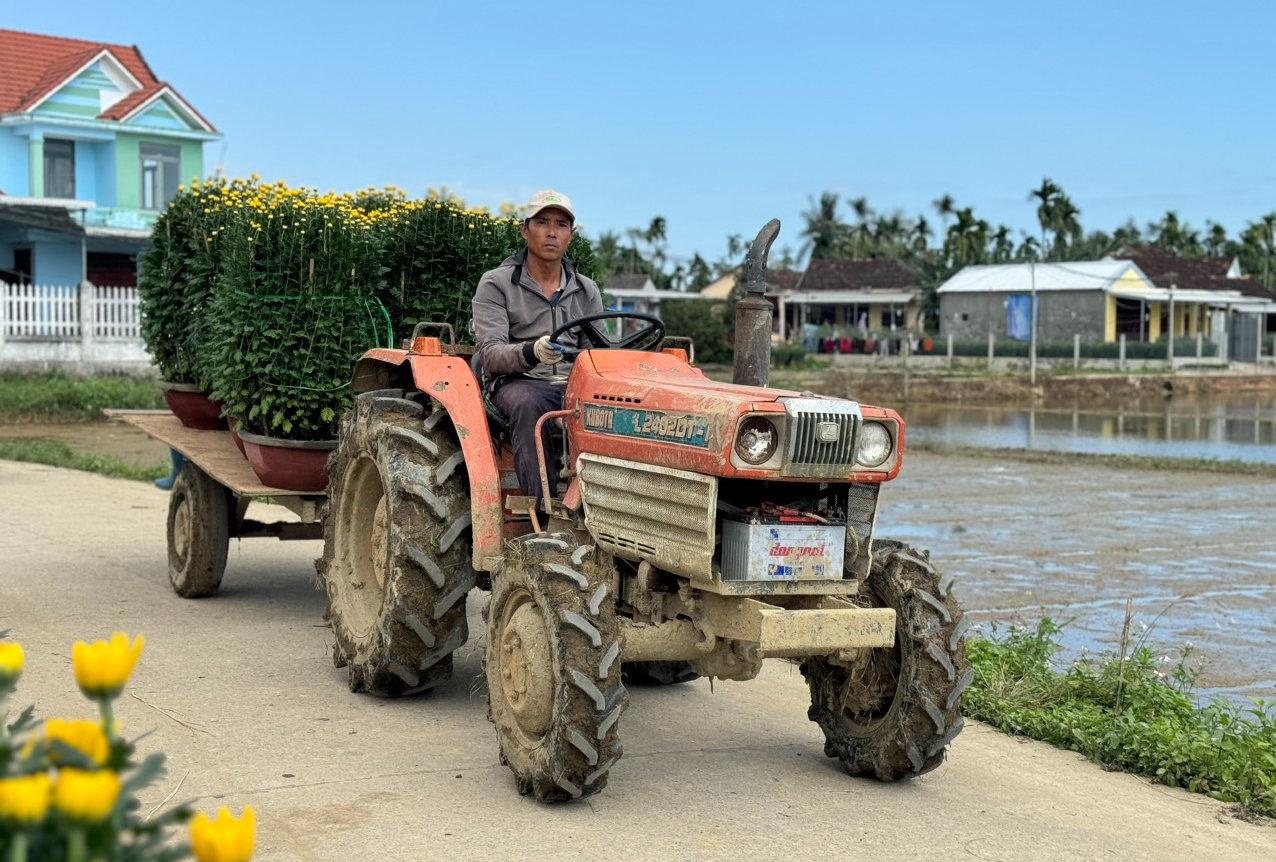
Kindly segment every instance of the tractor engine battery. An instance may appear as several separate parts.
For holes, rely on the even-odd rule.
[[[788,508],[765,504],[761,507],[724,517],[722,524],[722,579],[732,581],[829,580],[843,578],[846,532],[846,520],[820,517]]]

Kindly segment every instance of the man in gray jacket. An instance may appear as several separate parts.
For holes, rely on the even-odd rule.
[[[582,275],[564,255],[573,235],[574,213],[569,198],[555,191],[541,191],[534,194],[524,210],[520,231],[527,247],[483,275],[473,299],[473,316],[479,356],[486,375],[497,380],[493,402],[509,420],[513,456],[522,494],[536,497],[540,509],[543,496],[536,453],[535,424],[543,414],[563,407],[563,389],[572,364],[555,345],[580,349],[589,346],[577,332],[562,334],[556,343],[550,343],[550,334],[567,320],[604,312],[600,291],[594,281]],[[551,495],[557,495],[554,448],[547,422],[544,432]]]

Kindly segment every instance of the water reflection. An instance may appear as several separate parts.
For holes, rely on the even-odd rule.
[[[910,439],[947,444],[994,448],[1002,447],[1103,454],[1121,454],[1276,463],[1276,393],[1246,393],[1204,396],[1179,396],[1137,400],[1120,405],[1047,402],[1039,405],[1017,407],[909,404],[901,409]]]

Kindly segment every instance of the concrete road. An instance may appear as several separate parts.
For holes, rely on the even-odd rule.
[[[1108,860],[1258,860],[1276,857],[1276,828],[1235,820],[1218,803],[1122,774],[1108,773],[1074,755],[969,724],[943,767],[915,782],[892,785],[848,777],[822,753],[822,735],[806,718],[806,688],[793,666],[772,661],[757,681],[636,690],[622,722],[625,753],[604,793],[577,805],[546,807],[517,796],[486,716],[479,658],[482,594],[470,596],[471,641],[458,656],[456,678],[433,695],[394,702],[350,694],[331,660],[322,597],[311,585],[318,543],[252,540],[234,544],[222,593],[209,601],[179,600],[166,582],[165,493],[144,484],[0,460],[0,628],[25,646],[29,663],[15,703],[35,702],[41,716],[88,717],[93,711],[74,688],[70,644],[120,630],[145,633],[147,646],[117,712],[129,737],[149,733],[140,748],[167,752],[171,771],[143,798],[147,811],[171,797],[207,810],[252,804],[258,812],[258,860],[637,860]]]

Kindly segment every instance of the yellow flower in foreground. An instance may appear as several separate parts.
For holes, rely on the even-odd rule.
[[[0,684],[10,683],[15,680],[22,674],[24,667],[24,652],[21,646],[15,643],[0,642]]]
[[[41,773],[33,775],[13,778],[0,779],[0,819],[24,823],[35,823],[43,820],[49,807],[51,783],[47,774]]]
[[[87,720],[70,721],[59,719],[51,719],[45,723],[45,737],[50,742],[58,740],[84,753],[98,765],[104,765],[109,754],[109,744],[105,733],[98,723]]]
[[[99,823],[106,818],[114,806],[120,791],[120,779],[114,771],[88,771],[63,767],[53,788],[53,806],[73,820],[88,824]]]
[[[253,854],[255,838],[254,832],[255,822],[254,809],[246,805],[239,820],[234,819],[226,807],[221,807],[215,820],[210,820],[207,814],[202,812],[196,815],[191,824],[191,847],[199,862],[246,862]]]
[[[98,641],[90,645],[78,641],[73,647],[73,665],[77,681],[82,691],[91,698],[113,697],[119,694],[127,681],[143,648],[144,638],[139,634],[131,646],[127,634],[116,632],[109,642]]]

